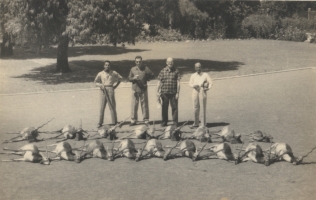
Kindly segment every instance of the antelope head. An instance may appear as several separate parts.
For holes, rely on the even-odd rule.
[[[235,160],[235,165],[236,165],[240,163],[241,163],[241,157],[234,153],[233,155]]]
[[[42,161],[41,159],[40,164],[46,165],[50,165],[51,160],[48,155],[47,145],[46,147],[46,156],[41,153],[40,154],[42,157]]]
[[[84,155],[82,154],[85,146],[85,142],[84,140],[84,144],[80,153],[79,153],[76,151],[75,153],[74,160],[76,163],[80,163],[83,159]]]
[[[303,158],[303,156],[299,156],[301,157],[294,157],[292,160],[292,164],[294,165],[298,165],[302,162]]]
[[[170,150],[166,150],[168,151],[164,154],[163,159],[164,161],[168,160],[169,157],[171,153],[172,149],[168,149]]]
[[[137,150],[137,152],[135,160],[137,162],[141,160],[141,155],[143,150],[141,148]]]
[[[165,152],[163,151],[156,151],[154,154],[156,157],[163,158],[165,154]]]
[[[113,148],[115,147],[110,148],[112,149],[110,151],[108,147],[107,148],[107,154],[106,158],[107,156],[107,160],[112,161],[114,161],[114,157]]]

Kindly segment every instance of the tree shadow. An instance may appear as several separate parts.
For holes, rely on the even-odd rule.
[[[70,61],[69,64],[72,71],[71,73],[59,74],[54,73],[55,71],[55,64],[48,65],[43,67],[39,67],[34,69],[30,71],[30,73],[19,76],[13,78],[25,78],[30,79],[36,81],[40,81],[44,84],[50,84],[54,85],[66,83],[80,83],[93,82],[96,76],[99,72],[103,70],[103,61],[95,60],[88,61],[84,60],[80,60],[78,61]],[[192,59],[175,59],[175,67],[179,70],[181,75],[184,76],[195,72],[194,65],[197,61],[201,63],[203,67],[203,71],[207,72],[218,71],[225,71],[238,70],[239,67],[245,63],[234,61],[223,62],[221,61],[204,60]],[[111,68],[119,73],[123,77],[124,81],[128,82],[128,77],[131,67],[135,66],[134,60],[124,60],[120,61],[115,61],[111,62]],[[155,59],[153,60],[144,60],[144,65],[148,66],[152,70],[156,78],[160,72],[165,66],[166,59]]]
[[[68,58],[75,57],[86,55],[116,55],[130,53],[137,52],[150,51],[150,49],[130,49],[123,47],[106,46],[102,45],[93,45],[89,46],[79,46],[69,47],[68,52]],[[35,50],[29,49],[25,49],[22,47],[16,47],[14,50],[14,55],[10,57],[6,57],[1,59],[26,59],[47,58],[57,58],[57,48],[55,47],[43,50],[40,54],[37,54]]]

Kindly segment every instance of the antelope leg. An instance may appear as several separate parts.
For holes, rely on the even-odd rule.
[[[16,151],[17,152],[4,152],[0,153],[1,154],[10,154],[19,155],[23,156],[24,154],[24,152],[20,152]]]
[[[19,140],[13,140],[5,141],[2,143],[10,143],[23,141],[26,139],[21,139]]]
[[[63,134],[63,133],[56,136],[48,138],[46,138],[43,140],[55,139],[63,135]]]
[[[0,160],[3,162],[17,162],[24,161],[24,158],[19,158],[21,159],[16,159],[4,160]]]
[[[68,139],[66,138],[63,139],[55,142],[57,143],[62,142]]]
[[[242,162],[245,162],[253,160],[252,159],[248,157],[243,159],[242,158]]]

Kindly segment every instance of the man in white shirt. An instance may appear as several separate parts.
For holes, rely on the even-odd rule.
[[[100,99],[101,103],[100,116],[98,126],[99,129],[103,124],[105,107],[108,102],[111,114],[112,123],[114,126],[117,122],[117,117],[116,106],[115,95],[114,91],[118,86],[122,80],[122,76],[115,71],[111,70],[111,65],[110,61],[106,60],[104,64],[104,70],[98,73],[94,81],[97,87],[100,87]]]
[[[196,63],[195,65],[195,69],[196,73],[192,74],[190,78],[189,86],[193,88],[192,97],[195,117],[194,118],[194,124],[189,128],[195,128],[199,126],[199,119],[201,115],[201,126],[206,126],[206,110],[207,92],[212,86],[212,81],[208,74],[204,72],[202,72],[202,67],[200,63]]]

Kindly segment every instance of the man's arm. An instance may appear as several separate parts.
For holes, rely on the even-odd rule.
[[[208,74],[207,75],[207,80],[209,84],[208,88],[206,89],[210,89],[211,88],[213,83],[212,80]]]
[[[116,83],[113,84],[113,88],[116,89],[120,84],[122,80],[123,79],[121,75],[116,72],[115,71],[116,77]]]
[[[180,81],[178,78],[177,83],[177,88],[176,99],[180,98],[179,97],[180,87]]]
[[[162,81],[158,80],[157,87],[157,95],[159,95],[160,97],[161,91],[161,82]]]
[[[98,74],[95,79],[94,82],[96,85],[96,86],[101,88],[102,89],[103,84],[102,83],[100,75]]]
[[[149,81],[153,79],[154,79],[154,73],[147,67],[146,67],[147,81]]]
[[[116,84],[113,85],[114,90],[115,89],[120,85],[121,81],[117,81]]]

